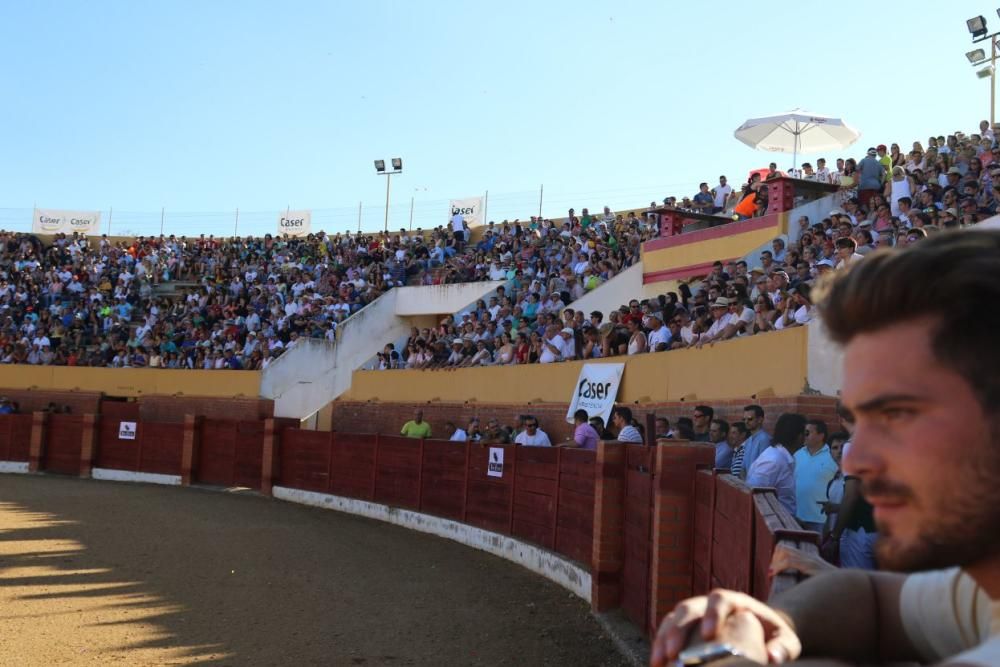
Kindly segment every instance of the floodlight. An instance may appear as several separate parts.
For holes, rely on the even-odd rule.
[[[391,162],[393,170],[397,171],[401,171],[402,167],[402,163],[401,158],[392,158]]]
[[[374,163],[376,171],[380,173],[385,172],[385,160],[375,160]]]
[[[974,39],[981,37],[987,34],[986,22],[984,17],[982,15],[974,17],[967,20],[967,26],[969,31]]]
[[[970,63],[974,64],[981,61],[985,60],[986,56],[984,49],[976,49],[965,54]]]
[[[992,66],[989,66],[983,69],[976,72],[977,77],[981,79],[989,78],[993,74],[994,70]]]

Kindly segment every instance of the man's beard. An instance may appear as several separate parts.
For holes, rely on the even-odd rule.
[[[1000,554],[1000,486],[994,477],[1000,463],[1000,441],[992,439],[980,445],[985,451],[979,456],[970,455],[970,451],[957,452],[962,461],[959,481],[934,500],[936,516],[926,520],[919,526],[916,538],[909,544],[900,543],[884,525],[878,525],[879,537],[875,548],[880,569],[908,572],[970,565],[990,556]],[[885,494],[905,499],[914,497],[910,490],[880,478],[864,486],[866,490],[877,496]]]

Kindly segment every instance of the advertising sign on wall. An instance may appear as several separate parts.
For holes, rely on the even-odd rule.
[[[574,414],[579,408],[587,411],[589,417],[600,416],[606,425],[614,406],[624,369],[624,363],[597,363],[583,365],[576,383],[566,417],[567,421],[572,423]]]

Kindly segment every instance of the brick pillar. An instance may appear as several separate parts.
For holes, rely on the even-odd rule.
[[[592,609],[597,612],[607,611],[621,606],[623,588],[624,548],[624,529],[626,454],[626,445],[616,442],[602,442],[598,444],[596,463],[596,474],[592,560],[591,566],[592,580]]]
[[[181,471],[181,481],[182,485],[190,485],[196,465],[200,439],[201,417],[192,415],[185,415],[184,420]]]
[[[94,414],[84,414],[83,419],[81,441],[81,447],[80,468],[79,473],[81,478],[90,478],[93,466],[97,451],[97,428],[98,416]]]
[[[277,457],[280,436],[273,418],[264,419],[264,428],[262,462],[261,485],[261,493],[266,496],[271,496],[274,482],[275,468]]]
[[[695,477],[698,469],[714,465],[714,445],[668,440],[660,440],[657,445],[654,482],[652,541],[650,568],[650,606],[649,631],[654,632],[660,620],[680,601],[692,595],[693,575],[693,526],[695,506]]]
[[[33,415],[32,427],[29,448],[29,472],[40,472],[44,456],[47,433],[47,428],[48,414],[43,412],[35,411]]]

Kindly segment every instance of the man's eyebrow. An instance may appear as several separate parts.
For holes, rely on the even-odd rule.
[[[899,394],[888,394],[877,396],[856,406],[853,412],[867,412],[876,411],[891,403],[906,402],[912,403],[915,402],[926,402],[926,398],[919,395],[898,393]]]

